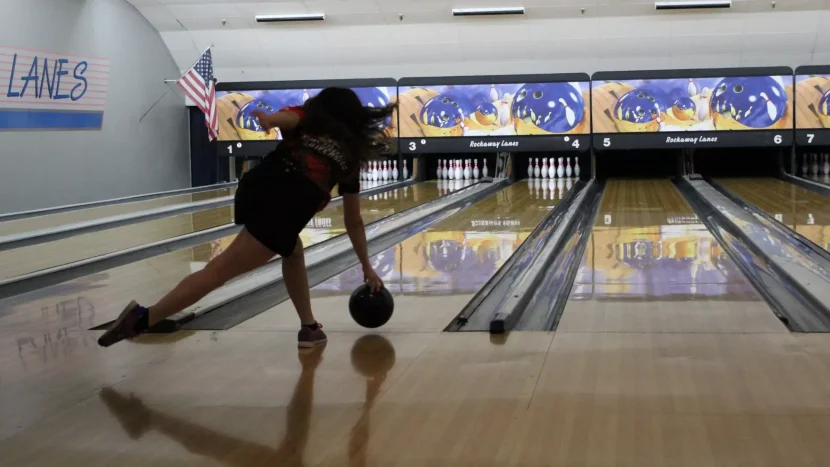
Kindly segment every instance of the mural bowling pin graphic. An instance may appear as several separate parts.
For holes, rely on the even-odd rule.
[[[488,170],[486,162],[486,159],[482,159],[482,176],[484,177],[488,177]]]
[[[701,92],[698,98],[697,107],[697,119],[702,122],[706,120],[709,116],[709,103],[708,88],[704,87]]]
[[[574,173],[577,178],[579,178],[581,170],[580,169],[579,162],[579,158],[577,157],[575,157],[574,169]]]
[[[559,157],[558,160],[557,175],[560,179],[564,176],[565,172],[564,166],[563,157]]]
[[[559,102],[565,107],[565,111],[566,119],[568,123],[571,127],[574,126],[575,122],[575,114],[574,112],[563,98],[558,98]]]
[[[548,165],[548,160],[547,158],[543,158],[543,162],[541,170],[541,175],[543,179],[546,179],[548,175],[549,170]]]
[[[771,101],[765,92],[761,92],[759,95],[765,100],[766,104],[767,112],[769,117],[772,121],[776,121],[777,113],[777,109],[774,103],[771,102]]]
[[[567,160],[567,165],[565,171],[566,176],[569,178],[572,176],[572,168],[570,164],[570,157],[568,157]]]
[[[490,96],[491,102],[495,102],[499,100],[499,96],[498,93],[493,84],[491,84]]]
[[[473,176],[473,178],[477,180],[479,178],[480,172],[477,159],[474,159]]]
[[[688,88],[689,97],[694,97],[697,93],[697,89],[691,77],[689,80]]]
[[[305,90],[304,88],[302,98],[302,102],[304,103],[309,99],[309,95],[306,88]]]

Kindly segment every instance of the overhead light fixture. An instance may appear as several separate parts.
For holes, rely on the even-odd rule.
[[[280,15],[256,15],[255,18],[257,22],[285,22],[308,21],[320,21],[325,20],[325,14],[321,13],[313,13],[309,14],[302,14]]]
[[[732,2],[731,0],[706,0],[702,1],[659,1],[655,2],[655,10],[677,10],[702,9],[731,8]]]
[[[503,7],[501,8],[464,8],[452,9],[453,16],[483,16],[506,15],[521,15],[525,14],[525,7]]]

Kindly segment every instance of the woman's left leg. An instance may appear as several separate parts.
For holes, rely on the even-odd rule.
[[[114,322],[110,329],[100,337],[98,343],[106,347],[125,339],[133,338],[153,325],[195,303],[209,293],[222,285],[232,278],[266,264],[275,254],[256,239],[247,229],[243,228],[228,248],[222,253],[207,264],[205,268],[188,276],[184,279],[155,305],[147,309],[140,306],[135,302],[130,303]]]

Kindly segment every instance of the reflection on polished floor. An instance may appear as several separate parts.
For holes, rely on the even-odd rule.
[[[744,283],[671,184],[662,180],[610,182],[598,214],[595,234],[578,279],[588,289],[572,297],[557,333],[513,333],[497,340],[484,333],[438,333],[431,324],[382,328],[376,333],[344,326],[348,319],[341,293],[315,289],[315,307],[321,299],[337,300],[343,322],[325,316],[330,341],[324,348],[297,353],[294,330],[282,331],[276,319],[271,327],[147,336],[103,351],[94,345],[99,332],[85,331],[123,291],[92,302],[83,298],[91,289],[69,288],[42,303],[33,333],[0,320],[0,465],[32,467],[193,466],[622,466],[626,467],[729,466],[825,466],[830,455],[830,339],[823,335],[795,335],[768,321],[769,310]],[[395,319],[411,315],[452,315],[459,310],[452,297],[468,294],[477,278],[451,272],[486,268],[512,248],[536,218],[559,200],[536,199],[533,187],[517,183],[511,195],[494,198],[484,216],[479,205],[413,243],[413,267],[396,262],[390,277],[399,299],[423,300],[417,307],[401,308]],[[592,304],[591,319],[580,319],[580,304]],[[428,244],[437,244],[442,261],[435,261]],[[453,250],[444,241],[467,245]]]
[[[798,233],[810,241],[830,252],[830,198],[794,184],[774,178],[737,178],[715,180],[736,195]]]

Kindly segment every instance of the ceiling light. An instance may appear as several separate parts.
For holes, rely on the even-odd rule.
[[[656,10],[675,10],[698,9],[730,8],[731,8],[732,0],[707,0],[705,1],[659,1],[655,2],[655,6]]]
[[[275,15],[256,15],[255,18],[257,22],[283,22],[306,21],[320,21],[325,20],[325,14],[321,13],[312,13],[310,14]]]
[[[501,8],[466,8],[452,9],[453,16],[482,16],[505,15],[522,15],[526,12],[524,7],[503,7]]]

